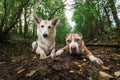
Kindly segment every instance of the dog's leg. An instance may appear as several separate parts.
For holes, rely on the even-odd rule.
[[[67,48],[68,50],[68,46],[66,46],[62,48],[58,50],[57,49],[56,56],[61,55],[64,51],[68,51]]]
[[[46,59],[47,57],[44,51],[45,50],[43,50],[39,47],[37,47],[36,52],[36,53],[40,55],[40,59]]]
[[[89,51],[85,45],[82,45],[82,50],[86,55],[89,59],[90,61],[94,61],[98,64],[103,64],[103,61],[101,59],[97,58]]]
[[[32,51],[35,51],[36,43],[36,42],[35,40],[32,44]]]
[[[50,58],[51,56],[52,58],[56,55],[55,52],[55,48],[53,49],[52,50],[50,54]]]

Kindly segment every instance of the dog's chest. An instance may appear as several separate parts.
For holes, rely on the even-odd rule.
[[[54,42],[50,42],[50,41],[45,40],[43,41],[38,42],[39,47],[44,50],[46,55],[49,55],[54,47],[55,47],[55,43]]]

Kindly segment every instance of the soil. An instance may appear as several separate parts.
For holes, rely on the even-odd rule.
[[[88,46],[89,49],[95,56],[100,58],[104,62],[104,66],[99,65],[94,62],[90,62],[85,56],[78,55],[74,56],[67,53],[64,53],[60,56],[58,56],[52,59],[53,58],[49,58],[44,60],[40,60],[32,50],[31,45],[30,45],[26,43],[13,44],[11,43],[3,43],[5,44],[0,44],[0,80],[120,80],[120,78],[115,76],[113,72],[120,71],[120,46],[119,48],[109,47],[100,47]],[[99,72],[101,71],[106,72],[112,76],[112,78],[106,79],[99,79]]]

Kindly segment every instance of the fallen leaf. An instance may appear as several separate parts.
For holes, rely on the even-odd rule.
[[[0,65],[6,63],[4,62],[0,62]]]
[[[120,71],[116,71],[115,73],[114,71],[114,75],[118,77],[119,75],[120,77]]]
[[[27,76],[25,77],[29,77],[33,75],[36,71],[37,70],[33,70],[31,71],[25,75]]]
[[[111,68],[103,65],[102,64],[102,68],[106,70],[109,70]]]
[[[70,70],[70,73],[75,73],[75,71],[74,70]]]
[[[88,80],[93,80],[92,77],[89,77]]]
[[[87,61],[84,57],[83,61]]]
[[[85,66],[86,64],[87,63],[82,63],[82,66]]]
[[[82,69],[81,68],[76,72],[81,75],[82,73]]]
[[[77,66],[81,68],[82,66],[83,65],[79,65]]]
[[[109,74],[105,72],[101,71],[98,73],[102,76],[103,76],[111,78],[113,77]]]
[[[12,59],[12,62],[18,62],[14,59]]]
[[[69,66],[68,63],[65,63],[64,66],[66,69],[70,67]]]
[[[74,64],[78,65],[80,63],[75,61],[74,60]]]
[[[26,70],[24,69],[22,69],[18,71],[17,74],[19,74],[24,71]]]

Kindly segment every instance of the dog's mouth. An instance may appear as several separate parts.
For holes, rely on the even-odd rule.
[[[76,47],[72,48],[71,49],[71,53],[74,54],[78,54],[77,49]]]

